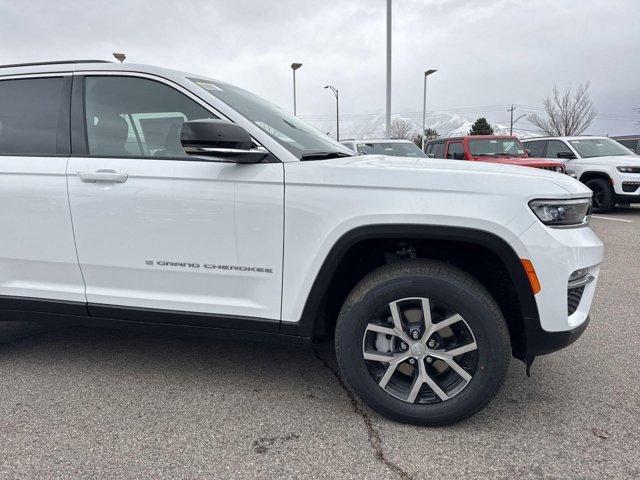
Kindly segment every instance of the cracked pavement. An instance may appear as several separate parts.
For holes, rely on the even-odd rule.
[[[373,479],[482,478],[640,478],[640,346],[637,321],[640,316],[640,208],[633,208],[592,219],[592,226],[606,244],[605,260],[592,312],[592,322],[582,338],[566,350],[536,360],[530,380],[525,377],[523,363],[513,361],[503,389],[489,407],[475,417],[451,427],[429,428],[401,425],[378,416],[347,393],[336,376],[329,345],[313,351],[242,342],[154,336],[98,329],[74,328],[45,332],[12,330],[12,340],[0,346],[0,478],[369,478]]]

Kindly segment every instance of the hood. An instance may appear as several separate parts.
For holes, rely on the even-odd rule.
[[[562,166],[563,162],[550,159],[527,157],[509,157],[504,156],[500,157],[483,157],[476,160],[493,163],[500,163],[532,167],[551,167]]]
[[[592,191],[583,184],[567,175],[545,170],[500,163],[423,158],[393,157],[381,155],[364,155],[309,162],[316,165],[313,178],[305,178],[304,183],[342,186],[388,188],[458,192],[473,192],[478,194],[499,193],[508,196],[539,198],[545,195],[547,198],[590,197]],[[308,162],[298,162],[301,166]]]
[[[612,167],[621,166],[629,166],[640,167],[640,156],[636,155],[619,155],[617,156],[606,156],[582,158],[572,160],[569,164],[573,162],[578,162],[582,164],[607,165]]]

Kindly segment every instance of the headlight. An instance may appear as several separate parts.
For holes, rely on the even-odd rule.
[[[591,204],[591,199],[587,198],[582,199],[562,200],[533,200],[528,204],[537,217],[546,225],[553,227],[563,227],[583,225],[589,224]]]
[[[623,173],[640,173],[640,167],[623,166],[619,166],[618,168],[617,166],[617,170]]]

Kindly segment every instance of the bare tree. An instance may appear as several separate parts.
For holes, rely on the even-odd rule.
[[[392,121],[390,128],[390,139],[411,139],[413,135],[413,129],[412,125],[409,121],[397,118]]]
[[[546,117],[542,117],[534,113],[528,117],[530,122],[547,135],[554,136],[564,136],[579,135],[584,132],[593,121],[597,113],[593,104],[588,94],[590,83],[586,82],[585,84],[581,85],[574,91],[570,85],[561,95],[556,85],[554,87],[552,96],[544,99],[544,106],[546,113]]]

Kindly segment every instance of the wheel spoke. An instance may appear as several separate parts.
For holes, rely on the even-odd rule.
[[[467,382],[471,380],[472,376],[454,360],[449,358],[445,359],[443,359],[457,374]]]
[[[410,340],[404,329],[402,322],[402,318],[400,310],[398,304],[400,302],[393,302],[389,304],[392,317],[394,324],[394,330],[397,336],[406,342],[410,343]]]
[[[475,341],[471,342],[471,343],[445,352],[448,357],[452,358],[459,355],[473,351],[477,349],[477,345]]]
[[[400,362],[394,362],[390,363],[386,371],[383,376],[379,382],[379,386],[384,389],[395,372],[399,363]]]
[[[424,364],[422,360],[418,360],[418,364],[419,368],[417,373],[412,384],[407,398],[407,402],[414,403],[417,397],[424,382],[424,375],[426,374]]]
[[[433,329],[433,325],[431,313],[431,308],[429,299],[425,298],[421,298],[424,327],[423,339],[426,341],[428,337],[426,336],[429,331],[429,337],[432,333]]]
[[[393,336],[398,336],[398,335],[394,329],[375,324],[368,324],[366,329],[369,331],[380,333]]]
[[[433,325],[433,332],[438,331],[444,328],[463,320],[463,319],[459,314],[455,314]]]
[[[449,398],[447,394],[443,391],[431,377],[425,372],[424,380],[434,393],[443,401],[447,400]]]
[[[407,359],[411,356],[409,352],[402,352],[394,355],[380,352],[370,351],[364,351],[364,359],[370,361],[374,361],[382,363],[398,364]]]
[[[382,363],[391,363],[393,360],[395,356],[387,354],[376,352],[364,352],[364,359],[370,361],[374,361]]]

